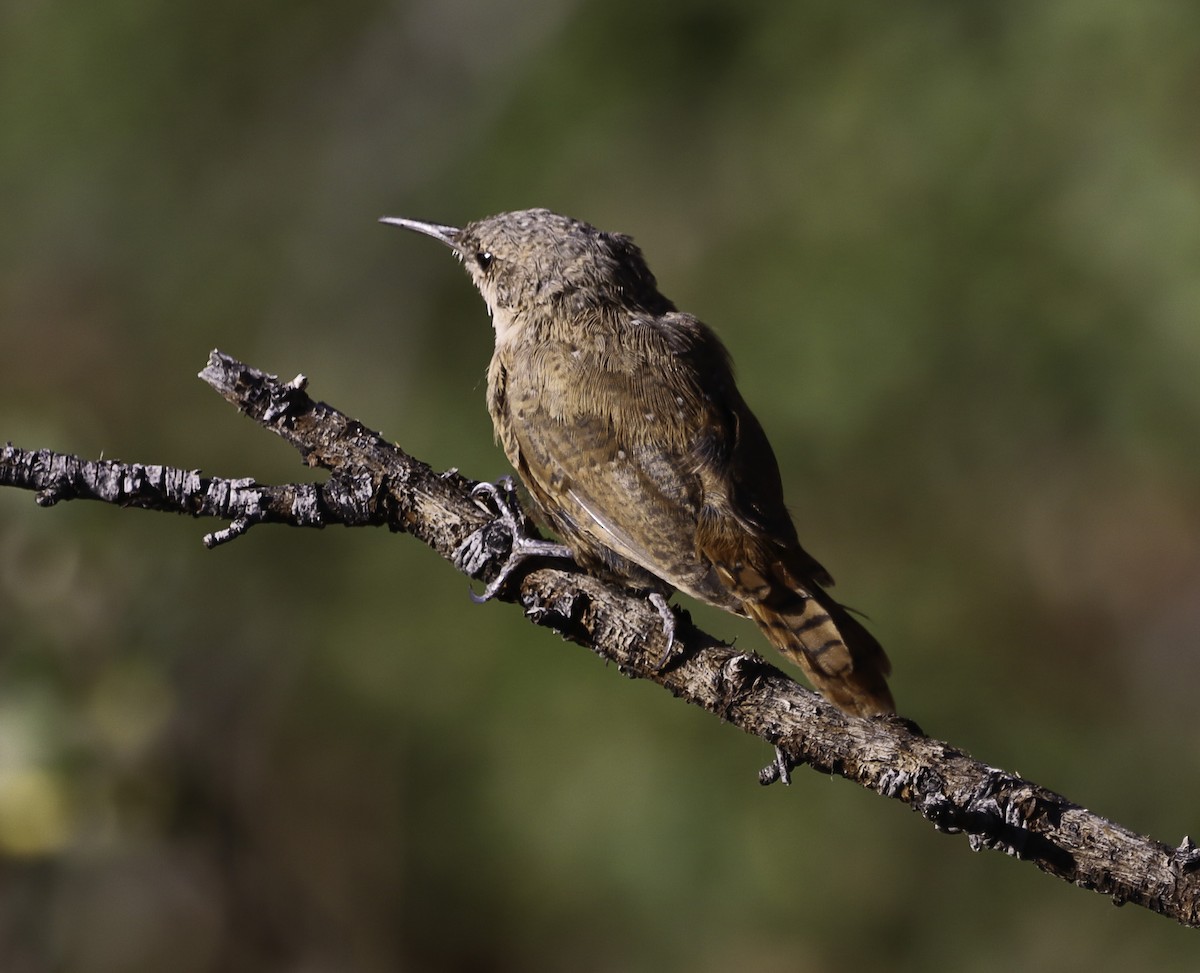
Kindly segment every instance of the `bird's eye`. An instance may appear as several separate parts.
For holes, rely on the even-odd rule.
[[[475,259],[480,269],[485,271],[489,269],[494,259],[493,255],[490,251],[482,250],[475,253]]]

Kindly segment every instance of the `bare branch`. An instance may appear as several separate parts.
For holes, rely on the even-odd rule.
[[[260,485],[250,479],[205,478],[198,471],[109,460],[87,461],[47,450],[27,451],[7,444],[0,455],[0,484],[37,491],[36,502],[45,508],[72,499],[96,500],[122,506],[230,520],[243,526],[234,532],[231,528],[208,535],[204,541],[211,547],[245,531],[253,523],[282,523],[299,527],[321,527],[334,522],[359,527],[383,522],[372,518],[365,506],[344,500],[345,493],[353,494],[356,481],[338,477],[325,484]]]
[[[498,597],[521,604],[527,618],[593,650],[629,676],[648,679],[777,748],[777,760],[762,771],[763,783],[786,778],[790,767],[805,764],[824,774],[836,774],[909,805],[942,832],[967,834],[972,849],[993,848],[1027,861],[1067,881],[1152,910],[1189,926],[1200,926],[1200,849],[1187,837],[1175,848],[1129,831],[1032,782],[981,763],[900,719],[864,720],[846,716],[755,654],[735,649],[694,628],[683,612],[675,636],[683,646],[663,669],[657,666],[666,647],[661,616],[649,602],[568,566],[532,569]],[[0,454],[0,484],[35,490],[42,505],[77,497],[232,520],[231,527],[208,536],[210,545],[233,539],[255,523],[381,525],[411,533],[449,560],[475,531],[486,531],[484,549],[495,553],[479,573],[491,578],[507,552],[510,533],[470,495],[473,483],[452,471],[441,475],[357,422],[306,395],[303,377],[287,384],[214,351],[200,376],[242,411],[295,446],[309,465],[332,471],[328,483],[262,486],[247,480],[222,480],[171,468],[78,459],[45,451],[27,452],[8,445]]]

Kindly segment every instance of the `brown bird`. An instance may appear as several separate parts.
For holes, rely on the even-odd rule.
[[[890,664],[881,646],[851,614],[824,591],[833,579],[801,546],[785,505],[777,462],[766,436],[736,387],[728,353],[714,332],[663,296],[633,240],[540,208],[491,216],[459,228],[396,218],[384,221],[434,237],[457,253],[490,309],[496,346],[488,372],[488,406],[498,439],[531,496],[579,563],[648,593],[672,620],[665,599],[674,589],[756,622],[777,650],[796,663],[826,698],[848,713],[867,716],[895,711],[886,680]]]

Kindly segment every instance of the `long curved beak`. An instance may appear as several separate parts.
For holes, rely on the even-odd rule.
[[[382,217],[379,222],[394,225],[426,235],[438,240],[456,251],[459,250],[458,238],[461,232],[459,228],[398,217]]]

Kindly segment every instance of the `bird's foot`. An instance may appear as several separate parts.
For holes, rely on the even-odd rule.
[[[664,669],[670,660],[675,643],[676,616],[664,595],[658,592],[649,593],[648,599],[658,612],[663,624],[663,631],[666,641],[666,647],[662,655],[657,662],[655,668],[660,671]]]
[[[480,504],[487,509],[494,509],[499,517],[467,537],[454,552],[453,561],[459,569],[472,576],[476,575],[484,566],[504,552],[504,544],[508,546],[507,557],[498,574],[479,595],[471,592],[472,599],[479,604],[490,600],[504,587],[513,571],[525,561],[533,557],[573,559],[572,552],[566,546],[530,536],[528,524],[517,502],[512,477],[504,476],[496,483],[482,482],[473,487],[472,494],[477,499],[491,502]],[[503,534],[508,534],[508,541],[501,540]]]

